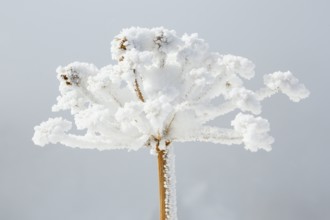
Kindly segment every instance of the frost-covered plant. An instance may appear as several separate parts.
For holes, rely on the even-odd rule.
[[[113,39],[111,49],[112,57],[118,64],[98,68],[92,64],[75,62],[63,67],[58,67],[56,71],[60,85],[59,89],[61,94],[57,99],[57,104],[53,106],[53,111],[70,110],[77,129],[86,131],[85,135],[69,134],[73,123],[62,118],[52,118],[35,127],[34,143],[41,146],[59,143],[72,147],[106,150],[117,149],[137,150],[141,148],[149,148],[153,154],[158,154],[159,163],[162,215],[161,219],[176,219],[174,164],[171,143],[192,141],[209,142],[231,145],[236,144],[244,144],[245,148],[253,152],[262,149],[269,151],[274,140],[268,133],[270,129],[268,121],[258,116],[261,112],[261,101],[279,92],[286,94],[292,101],[297,102],[309,96],[309,91],[289,72],[276,72],[264,76],[264,87],[254,92],[244,87],[243,80],[249,80],[255,76],[254,64],[246,58],[210,52],[208,44],[196,34],[179,36],[174,31],[161,28],[132,28],[124,30]],[[238,109],[244,113],[238,113],[231,123],[232,128],[220,128],[208,125],[209,121]]]

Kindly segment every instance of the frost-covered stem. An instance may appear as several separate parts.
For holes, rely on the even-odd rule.
[[[265,99],[266,98],[270,97],[275,94],[279,92],[279,90],[277,89],[271,89],[267,87],[263,88],[262,88],[258,90],[255,92],[257,99],[261,101]]]
[[[159,150],[158,153],[159,189],[160,201],[160,220],[177,220],[176,209],[176,201],[175,178],[174,155],[172,147],[169,147],[164,150]]]
[[[164,168],[165,166],[165,162],[164,157],[166,153],[165,150],[163,150],[158,152],[158,166],[159,184],[159,190],[160,208],[160,220],[166,220],[166,205],[165,200],[166,196],[165,183],[165,172]]]

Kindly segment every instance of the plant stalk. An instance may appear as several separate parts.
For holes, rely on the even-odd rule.
[[[172,146],[167,146],[166,150],[159,150],[157,145],[158,157],[158,164],[159,184],[159,188],[160,210],[160,220],[177,220],[176,194],[175,183],[176,185],[175,170],[175,166],[174,162],[175,158],[173,148]]]
[[[165,157],[166,152],[164,150],[160,150],[159,152],[158,150],[158,166],[159,184],[159,190],[160,208],[160,220],[166,220],[166,198],[165,179],[165,170],[166,162]]]

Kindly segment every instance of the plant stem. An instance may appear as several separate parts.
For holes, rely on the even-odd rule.
[[[176,182],[175,177],[174,154],[172,146],[167,146],[166,150],[158,150],[158,161],[159,187],[160,209],[160,220],[177,220],[176,196],[175,183]]]
[[[158,150],[158,166],[159,184],[159,190],[160,208],[160,220],[166,220],[166,196],[165,181],[165,170],[166,162],[165,157],[164,157],[166,152],[164,150],[160,150],[159,152]]]

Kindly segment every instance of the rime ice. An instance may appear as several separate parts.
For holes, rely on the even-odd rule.
[[[266,119],[250,115],[261,113],[261,101],[266,98],[278,92],[282,92],[295,102],[307,97],[310,92],[289,72],[277,72],[264,76],[265,87],[255,92],[244,87],[244,80],[248,80],[254,77],[254,64],[246,58],[230,55],[222,55],[210,51],[207,43],[196,34],[179,36],[174,31],[161,28],[146,29],[133,27],[122,31],[111,43],[112,58],[118,63],[114,65],[109,65],[99,69],[92,64],[75,62],[57,69],[61,95],[57,99],[57,103],[53,107],[53,111],[70,110],[74,117],[74,123],[78,129],[86,131],[86,135],[80,136],[69,133],[69,122],[58,118],[52,119],[35,127],[34,143],[42,146],[49,143],[61,143],[72,147],[105,149],[123,149],[136,150],[142,147],[154,148],[155,137],[165,142],[204,141],[226,144],[244,144],[246,149],[253,151],[260,149],[270,151],[273,140],[269,135],[269,125]],[[233,128],[223,129],[204,125],[209,121],[236,109],[245,113],[238,114],[232,123]],[[224,101],[220,104],[212,105],[211,101],[221,96]]]

